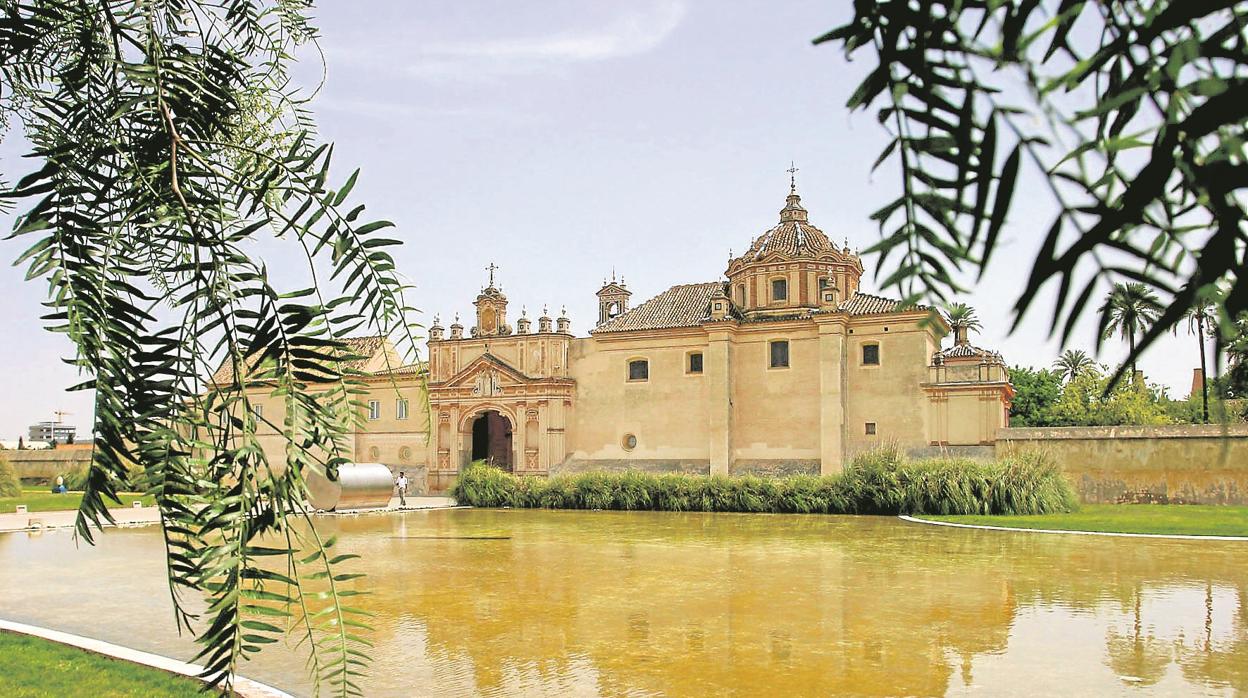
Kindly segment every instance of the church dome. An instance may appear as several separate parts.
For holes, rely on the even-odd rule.
[[[780,222],[754,240],[749,249],[734,261],[746,264],[763,259],[775,252],[787,257],[813,257],[829,253],[839,255],[845,254],[831,242],[825,233],[808,221],[808,213],[801,205],[799,195],[791,191],[784,207],[780,212]]]

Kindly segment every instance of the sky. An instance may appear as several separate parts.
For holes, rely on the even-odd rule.
[[[873,64],[865,51],[849,63],[836,45],[813,46],[810,40],[849,18],[851,3],[799,0],[492,1],[371,0],[361,3],[331,2],[316,8],[326,78],[313,107],[322,137],[335,143],[337,181],[362,168],[353,198],[369,205],[369,215],[395,222],[398,268],[416,288],[415,301],[427,326],[434,316],[470,318],[491,261],[509,301],[512,324],[523,306],[534,319],[545,304],[554,316],[565,305],[575,333],[584,336],[597,318],[596,291],[611,273],[624,277],[636,305],[673,285],[721,279],[731,249],[739,253],[776,221],[788,190],[790,161],[810,220],[833,239],[864,249],[880,238],[870,214],[896,195],[899,179],[895,164],[869,171],[888,138],[872,112],[848,112],[844,103]],[[62,359],[73,351],[66,337],[42,330],[46,283],[24,280],[24,269],[0,265],[0,289],[6,333],[0,352],[0,438],[16,438],[28,425],[67,410],[65,421],[90,432],[91,394],[64,390],[81,379]],[[1012,309],[1055,208],[1037,181],[1024,176],[991,268],[963,299],[977,309],[984,326],[974,343],[1001,351],[1010,365],[1048,366],[1065,347],[1094,351],[1096,329],[1090,312],[1066,347],[1048,336],[1050,318],[1034,310],[1011,335]],[[1182,334],[1164,337],[1139,363],[1149,379],[1168,386],[1174,396],[1186,396],[1197,361],[1195,338]],[[26,170],[19,133],[0,144],[0,171],[10,182]],[[288,247],[262,246],[267,265],[279,276],[303,265]],[[303,51],[295,75],[304,85],[319,82],[323,68],[315,51]],[[863,291],[897,296],[873,282],[877,259],[866,257]],[[1111,340],[1096,357],[1107,364],[1122,360],[1126,348]],[[2,240],[0,256],[15,260],[26,241]]]

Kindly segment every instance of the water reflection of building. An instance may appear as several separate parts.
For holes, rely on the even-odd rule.
[[[1225,590],[1248,587],[1248,573],[1223,552],[1150,544],[1127,555],[1117,542],[927,534],[885,519],[845,522],[826,517],[794,517],[477,511],[471,517],[437,516],[408,534],[440,539],[403,542],[371,536],[364,559],[396,561],[372,573],[369,586],[388,590],[382,615],[396,608],[419,622],[427,651],[457,667],[449,681],[466,681],[461,673],[471,667],[471,684],[482,693],[509,694],[527,685],[568,693],[576,681],[589,681],[588,692],[609,695],[703,695],[732,686],[741,694],[802,695],[941,695],[972,682],[981,690],[999,687],[1000,674],[980,669],[1009,656],[1011,673],[1025,683],[1036,665],[1010,648],[1019,618],[1058,614],[1069,623],[1099,623],[1120,634],[1132,631],[1136,591],[1143,589],[1142,628],[1173,649],[1161,687],[1191,685],[1248,689],[1237,666],[1248,661],[1243,618],[1205,648],[1192,642],[1191,629],[1203,627],[1203,588],[1191,587],[1192,574],[1205,575],[1217,588],[1223,626],[1241,608]],[[1133,666],[1133,646],[1109,643],[1110,632],[1086,637],[1045,637],[1043,641],[1073,657],[1067,677],[1049,677],[1058,687],[1079,676],[1081,688],[1095,693],[1121,690],[1120,670]],[[1159,621],[1171,607],[1156,605],[1159,594],[1176,595],[1200,614],[1171,626]],[[484,535],[511,537],[494,542],[449,539]],[[342,520],[343,541],[351,544],[353,521]]]

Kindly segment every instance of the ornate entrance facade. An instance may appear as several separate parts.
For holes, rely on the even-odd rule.
[[[521,316],[514,331],[506,318],[507,300],[492,280],[476,299],[477,321],[465,338],[464,327],[457,321],[450,326],[450,337],[445,339],[439,322],[430,327],[429,394],[435,426],[429,437],[430,488],[435,491],[446,488],[469,462],[484,459],[518,474],[544,475],[567,458],[566,428],[575,392],[575,383],[568,375],[569,348],[572,337],[565,316],[553,321],[544,311],[534,333],[529,318]]]

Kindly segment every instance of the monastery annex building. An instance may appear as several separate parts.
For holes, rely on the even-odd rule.
[[[477,297],[474,326],[429,327],[427,364],[400,367],[392,345],[378,337],[351,340],[370,383],[364,427],[355,434],[355,461],[383,463],[433,492],[446,489],[463,466],[480,458],[517,473],[539,475],[596,469],[738,474],[835,473],[856,453],[884,441],[911,450],[992,444],[997,429],[1006,425],[1012,390],[1001,354],[971,346],[962,332],[943,350],[940,341],[949,328],[923,308],[904,309],[898,301],[860,292],[863,263],[850,249],[839,247],[811,222],[792,186],[776,225],[756,238],[744,253],[728,262],[724,280],[676,285],[635,307],[625,284],[612,280],[598,291],[600,314],[588,337],[572,336],[568,317],[508,320],[508,300],[492,278]],[[257,387],[250,397],[274,424],[281,424],[281,402]],[[282,453],[273,434],[274,456]]]

